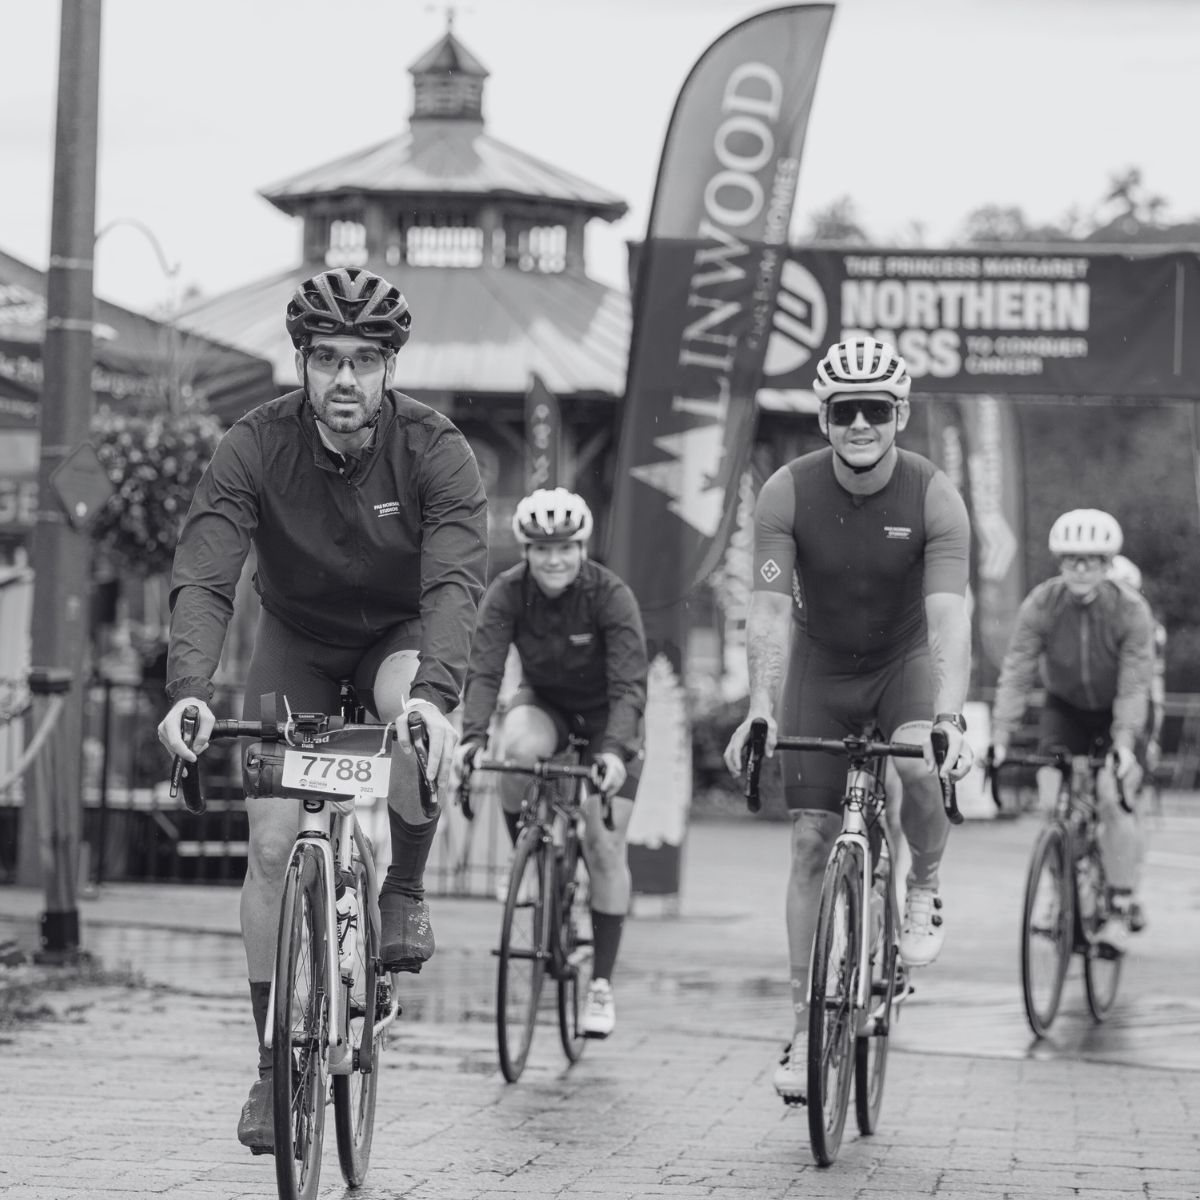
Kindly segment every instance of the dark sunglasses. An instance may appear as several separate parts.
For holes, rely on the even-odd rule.
[[[896,406],[891,401],[882,399],[851,399],[831,402],[828,408],[828,419],[830,424],[841,427],[853,425],[857,413],[861,411],[868,424],[881,425],[889,423],[894,417]]]

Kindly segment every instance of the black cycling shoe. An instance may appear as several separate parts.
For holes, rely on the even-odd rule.
[[[254,1081],[242,1110],[238,1126],[238,1140],[256,1155],[274,1153],[273,1103],[273,1074],[269,1071]]]
[[[425,901],[397,892],[383,892],[379,899],[382,928],[380,958],[383,966],[386,970],[416,973],[435,951],[435,942],[428,906]]]

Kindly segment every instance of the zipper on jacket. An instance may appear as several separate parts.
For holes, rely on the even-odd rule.
[[[1081,683],[1088,702],[1087,708],[1093,709],[1097,708],[1093,691],[1090,669],[1090,608],[1082,605],[1081,609],[1080,632],[1080,671]]]

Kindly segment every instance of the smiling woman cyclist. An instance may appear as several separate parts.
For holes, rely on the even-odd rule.
[[[585,805],[583,849],[590,877],[594,953],[593,974],[582,1025],[589,1036],[606,1037],[616,1025],[611,980],[631,891],[625,841],[639,778],[648,667],[641,617],[633,592],[613,571],[588,559],[587,548],[594,522],[584,499],[563,488],[537,490],[517,503],[512,531],[524,549],[524,561],[496,577],[482,600],[472,647],[464,699],[463,734],[456,757],[460,765],[485,745],[510,646],[517,647],[523,678],[503,717],[498,737],[504,756],[523,761],[549,756],[567,747],[569,732],[588,737],[588,750],[600,767],[602,790],[612,798],[613,831],[604,828],[598,800],[593,795]],[[500,778],[501,803],[510,836],[515,843],[525,782],[517,775]]]

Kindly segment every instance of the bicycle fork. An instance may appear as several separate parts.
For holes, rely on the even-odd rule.
[[[329,1017],[329,1070],[335,1074],[347,1074],[351,1069],[350,1045],[344,1029],[341,998],[341,980],[337,936],[337,922],[334,893],[331,881],[336,878],[337,867],[323,815],[302,810],[300,830],[288,869],[290,871],[300,846],[315,845],[323,860],[323,872],[327,885],[324,889],[325,925],[327,933],[325,940],[325,976],[328,981],[326,1000]],[[275,982],[276,971],[273,963],[268,1013],[274,1013],[276,1004]],[[268,1021],[263,1044],[268,1049],[273,1049],[273,1022]],[[347,844],[344,851],[348,866],[350,849]]]

